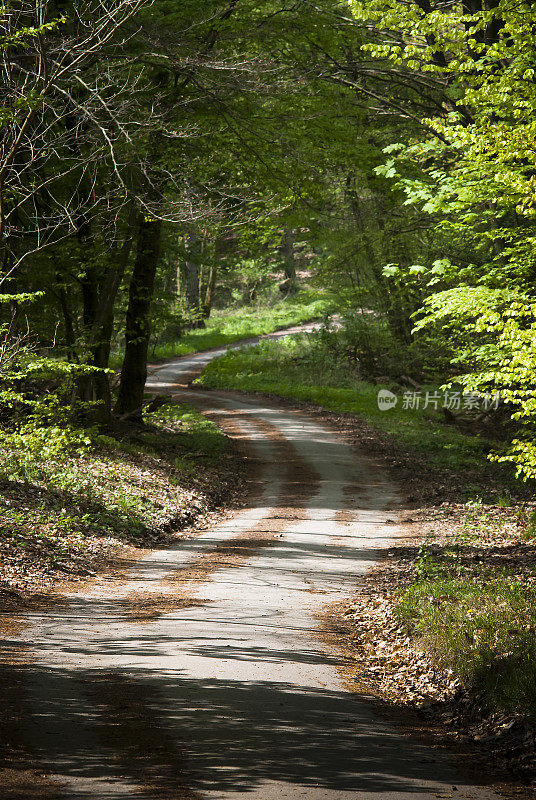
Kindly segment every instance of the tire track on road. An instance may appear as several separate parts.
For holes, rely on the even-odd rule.
[[[218,570],[239,566],[252,557],[261,549],[273,545],[284,531],[305,513],[304,505],[318,490],[319,474],[304,460],[281,434],[277,427],[263,420],[235,414],[221,426],[229,432],[241,433],[236,420],[252,422],[259,434],[272,444],[274,461],[285,470],[285,477],[277,492],[277,502],[261,520],[243,532],[229,539],[207,545],[191,560],[170,571],[151,591],[133,591],[124,603],[126,617],[133,622],[150,622],[159,615],[180,608],[191,608],[207,603],[202,599],[197,599],[192,592],[211,577]]]

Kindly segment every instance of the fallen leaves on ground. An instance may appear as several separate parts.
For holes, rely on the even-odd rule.
[[[97,574],[115,559],[140,554],[146,549],[162,545],[175,537],[187,526],[228,501],[244,483],[243,472],[238,458],[228,445],[216,456],[199,452],[185,454],[181,442],[181,421],[163,426],[151,425],[145,430],[122,430],[115,446],[96,446],[83,455],[66,458],[59,478],[28,481],[4,481],[0,487],[0,607],[7,610],[36,594],[42,595],[54,590],[59,582],[79,581]]]
[[[485,580],[486,575],[506,573],[527,587],[536,586],[536,505],[531,487],[517,483],[504,484],[504,479],[486,470],[463,473],[432,468],[426,458],[407,450],[389,436],[376,431],[366,422],[351,415],[336,414],[303,404],[312,415],[330,425],[361,452],[365,453],[388,472],[401,489],[404,509],[397,514],[406,534],[392,543],[376,570],[355,584],[358,591],[347,601],[331,606],[327,611],[325,626],[330,643],[338,647],[345,663],[344,671],[355,691],[383,699],[392,707],[409,708],[419,716],[418,729],[431,731],[442,740],[468,748],[481,768],[523,783],[514,791],[526,798],[536,798],[535,725],[527,716],[490,708],[482,695],[464,683],[452,670],[439,667],[426,643],[408,636],[395,614],[395,607],[401,591],[417,580],[416,565],[423,552],[439,560],[458,544],[456,568],[461,576],[474,580]]]
[[[529,787],[536,782],[535,728],[529,718],[523,715],[490,708],[483,695],[463,683],[453,670],[439,667],[425,643],[409,636],[396,616],[395,608],[401,591],[417,579],[416,563],[425,545],[427,552],[440,556],[461,536],[469,552],[464,551],[462,569],[471,576],[503,567],[513,576],[527,582],[535,582],[536,540],[519,541],[524,531],[518,509],[479,506],[476,510],[466,504],[445,503],[441,507],[411,509],[414,531],[411,542],[406,539],[400,546],[393,544],[377,568],[359,582],[359,591],[348,600],[330,607],[328,614],[329,627],[337,633],[342,644],[349,674],[356,689],[403,707],[411,707],[433,728],[440,726],[446,739],[466,743],[475,748],[491,769],[499,769],[526,783],[527,798],[536,796]]]

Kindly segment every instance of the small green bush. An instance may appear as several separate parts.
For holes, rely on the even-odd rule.
[[[410,635],[419,639],[423,647],[432,653],[439,664],[452,668],[467,682],[485,692],[491,705],[536,714],[536,590],[509,576],[488,576],[484,579],[452,578],[444,575],[441,565],[432,559],[427,565],[420,580],[401,595],[397,607],[397,614]]]

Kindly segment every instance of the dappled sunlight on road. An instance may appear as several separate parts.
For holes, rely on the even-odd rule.
[[[31,714],[24,732],[41,767],[63,786],[62,797],[103,799],[125,797],[188,800],[248,797],[252,800],[343,800],[437,798],[457,784],[457,797],[491,800],[494,793],[469,785],[455,773],[445,757],[406,738],[377,715],[378,702],[346,692],[338,670],[340,662],[316,636],[317,616],[326,603],[346,596],[399,532],[392,519],[398,498],[381,473],[329,430],[302,413],[270,407],[266,402],[204,392],[178,394],[199,407],[239,439],[260,468],[257,491],[245,499],[243,509],[165,550],[153,551],[134,566],[125,580],[102,580],[86,591],[74,594],[49,611],[31,614],[30,627],[5,645],[25,680],[25,702]],[[157,369],[159,390],[180,383],[182,372],[191,372],[193,357]]]

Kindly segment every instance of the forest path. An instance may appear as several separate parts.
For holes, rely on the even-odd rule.
[[[326,603],[344,597],[400,531],[387,521],[397,503],[396,493],[382,474],[332,431],[300,412],[263,401],[207,392],[188,392],[180,387],[200,365],[193,356],[163,365],[151,373],[150,388],[199,405],[240,441],[257,466],[256,487],[244,509],[168,549],[153,552],[136,564],[126,581],[96,583],[92,590],[71,595],[58,609],[34,614],[18,642],[28,647],[25,670],[28,711],[25,733],[42,770],[60,786],[58,797],[103,800],[125,797],[159,800],[423,800],[450,798],[488,800],[498,797],[489,789],[475,786],[458,773],[445,755],[411,740],[374,712],[374,702],[346,691],[337,660],[317,636],[317,615]]]

